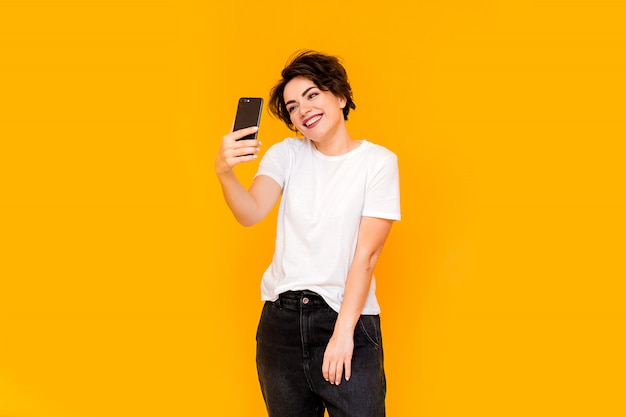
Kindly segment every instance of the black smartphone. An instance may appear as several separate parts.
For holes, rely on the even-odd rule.
[[[263,102],[263,98],[250,98],[244,97],[239,99],[235,121],[233,131],[253,126],[259,126]],[[257,132],[254,133],[237,140],[257,139]]]

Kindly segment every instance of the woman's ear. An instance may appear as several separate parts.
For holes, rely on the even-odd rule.
[[[341,109],[345,108],[346,104],[347,104],[347,100],[343,97],[340,97],[339,100],[340,107]]]

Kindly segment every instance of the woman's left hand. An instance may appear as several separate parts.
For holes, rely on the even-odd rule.
[[[322,372],[324,379],[332,384],[339,385],[345,372],[345,377],[346,381],[350,379],[351,373],[351,363],[354,346],[354,329],[347,329],[343,331],[336,328],[325,350],[322,368]]]

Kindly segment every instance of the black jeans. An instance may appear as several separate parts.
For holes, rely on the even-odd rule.
[[[330,417],[385,417],[386,382],[383,365],[383,353],[380,326],[379,315],[362,315],[356,325],[354,337],[355,346],[352,361],[352,375],[349,381],[343,380],[338,386],[325,381],[321,371],[324,352],[334,329],[337,313],[328,306],[322,297],[311,291],[290,291],[281,295],[276,302],[265,302],[257,331],[257,370],[269,417],[322,417],[326,408]]]

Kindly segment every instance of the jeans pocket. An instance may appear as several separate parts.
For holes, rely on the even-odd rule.
[[[357,328],[363,335],[368,342],[377,350],[380,348],[381,342],[380,321],[380,317],[377,315],[361,315],[358,321]]]

